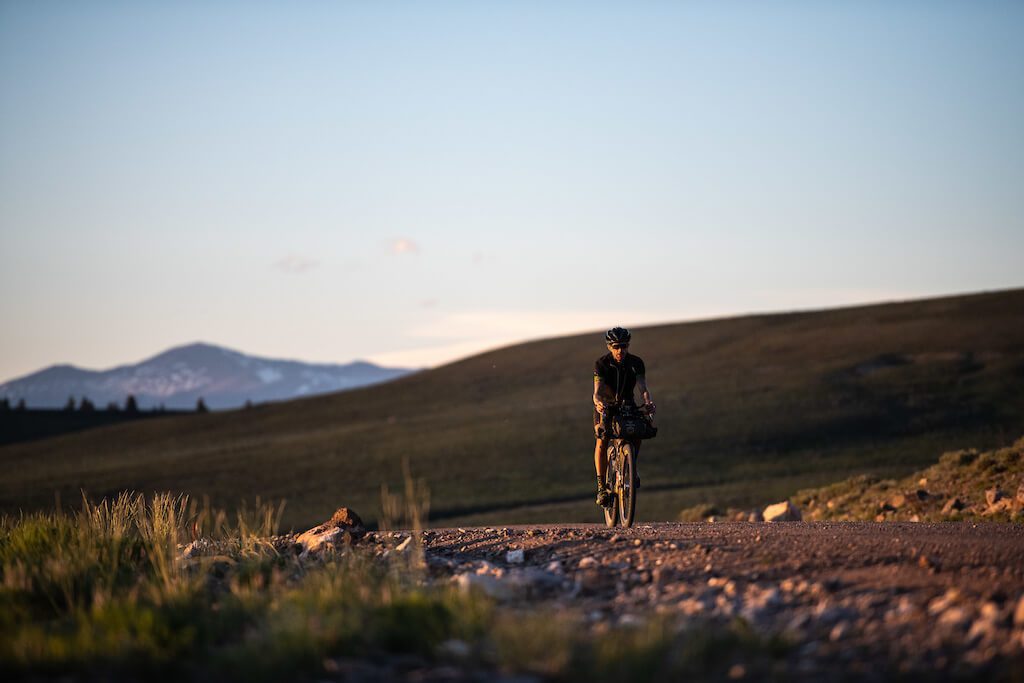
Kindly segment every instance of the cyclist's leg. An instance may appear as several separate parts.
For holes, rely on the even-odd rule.
[[[607,453],[609,443],[608,439],[599,439],[596,440],[594,459],[596,474],[601,481],[605,480],[607,471],[608,459]]]
[[[594,414],[594,425],[596,442],[594,457],[595,469],[597,477],[597,503],[603,505],[607,499],[607,488],[606,483],[608,460],[608,451],[609,441],[601,427],[602,417],[595,409]]]

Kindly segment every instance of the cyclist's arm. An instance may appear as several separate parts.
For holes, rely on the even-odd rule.
[[[653,403],[649,389],[647,385],[645,376],[641,375],[636,378],[637,386],[641,394],[644,404],[648,404]]]
[[[594,379],[594,385],[593,402],[596,408],[600,408],[603,402],[602,402],[599,394],[601,386],[601,381],[599,377],[595,376]]]

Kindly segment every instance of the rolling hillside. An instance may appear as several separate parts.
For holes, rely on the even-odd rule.
[[[428,480],[433,524],[597,520],[592,498],[591,366],[604,349],[599,333],[532,342],[491,352],[381,385],[240,411],[131,423],[0,449],[0,510],[52,507],[57,491],[65,503],[76,500],[82,487],[94,497],[125,489],[184,491],[232,508],[239,499],[287,499],[285,527],[321,521],[342,503],[373,519],[380,511],[380,483],[400,488],[403,457],[409,460],[413,474]],[[899,477],[935,460],[942,451],[969,446],[983,448],[1008,443],[1024,433],[1024,290],[812,312],[760,315],[635,329],[633,351],[644,358],[659,411],[660,436],[644,445],[640,467],[644,482],[637,519],[671,519],[680,508],[710,499],[726,505],[755,505],[863,472]]]

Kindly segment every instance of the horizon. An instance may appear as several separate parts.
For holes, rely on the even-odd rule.
[[[432,365],[416,366],[387,365],[363,358],[332,361],[311,361],[300,358],[265,356],[206,340],[195,340],[178,344],[152,352],[136,360],[128,360],[102,367],[87,367],[71,362],[56,362],[19,375],[0,379],[0,384],[19,380],[42,371],[60,367],[66,367],[88,372],[107,372],[125,366],[137,365],[169,352],[196,346],[205,346],[275,362],[294,362],[312,365],[332,365],[345,366],[365,362],[387,369],[399,369],[420,372],[434,369],[488,352],[535,342],[592,333],[596,338],[603,333],[604,327],[582,330],[574,330],[559,334],[512,340],[506,343],[483,347],[467,354],[457,355]],[[651,321],[632,326],[633,330],[662,326],[681,325],[764,315],[785,315],[793,313],[807,313],[905,303],[938,299],[967,297],[1013,291],[1022,287],[1007,288],[938,294],[930,296],[854,302],[831,306],[813,306],[796,308],[738,312],[676,320]]]
[[[15,378],[62,362],[85,368],[111,368],[197,338],[262,357],[331,364],[359,358],[390,367],[429,367],[521,341],[626,326],[947,296],[1022,287],[1018,255],[1024,252],[1024,92],[1017,72],[1024,61],[1024,4],[1011,2],[821,5],[797,1],[761,6],[582,3],[536,6],[443,2],[421,6],[220,3],[210,6],[97,3],[0,4],[0,300],[0,377]]]

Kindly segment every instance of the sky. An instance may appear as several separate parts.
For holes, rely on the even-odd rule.
[[[200,340],[258,355],[326,362],[368,359],[391,365],[432,366],[490,347],[573,332],[755,312],[815,308],[1024,286],[1024,2],[194,2],[0,1],[0,381],[59,362],[97,369],[140,360],[173,346]]]

